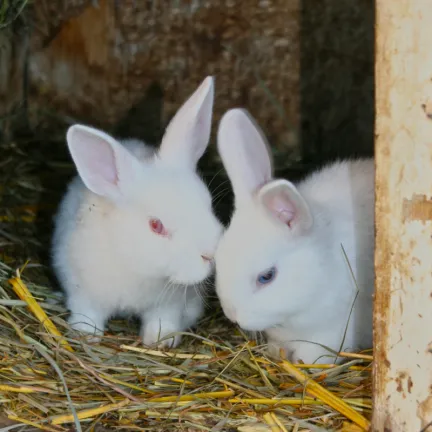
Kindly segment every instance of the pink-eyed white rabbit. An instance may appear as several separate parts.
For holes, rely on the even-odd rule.
[[[95,334],[96,341],[103,332],[107,320],[114,314],[138,314],[142,319],[141,335],[145,344],[150,345],[172,332],[182,331],[194,324],[204,311],[202,297],[203,286],[214,268],[213,256],[223,228],[213,213],[211,195],[196,171],[196,165],[208,145],[211,127],[214,93],[213,77],[207,77],[176,114],[168,126],[158,150],[132,139],[121,142],[101,131],[81,125],[71,126],[67,133],[68,147],[79,174],[72,181],[56,216],[52,247],[53,266],[66,295],[67,305],[71,312],[69,321],[75,329]],[[162,346],[177,346],[181,339],[179,335],[161,342]]]
[[[373,254],[374,250],[374,164],[372,159],[346,160],[327,165],[296,185],[284,179],[273,179],[271,155],[261,130],[247,112],[241,109],[227,111],[220,122],[218,133],[218,149],[231,182],[235,196],[235,210],[229,225],[222,237],[216,252],[216,289],[226,316],[246,330],[265,331],[269,344],[269,354],[278,356],[281,347],[294,362],[301,359],[306,363],[330,362],[323,355],[335,356],[325,346],[338,353],[340,348],[349,349],[371,348],[372,342],[372,307],[374,280]],[[350,319],[349,315],[357,292],[356,283],[359,291]]]

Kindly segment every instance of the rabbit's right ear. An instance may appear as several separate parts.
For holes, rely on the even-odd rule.
[[[263,185],[270,181],[272,176],[272,171],[271,154],[266,140],[261,130],[252,117],[246,110],[237,108],[228,111],[224,114],[220,122],[218,130],[218,150],[225,168],[232,184],[236,202],[248,199]]]
[[[162,139],[159,154],[162,159],[175,165],[195,168],[198,161],[203,155],[208,145],[210,137],[213,108],[214,94],[214,77],[208,76],[181,107],[170,122]]]
[[[113,200],[122,200],[135,182],[136,176],[140,168],[139,161],[111,136],[99,130],[89,127],[81,125],[74,125],[69,128],[67,132],[67,141],[70,153],[80,176],[87,188],[96,194],[106,197]]]

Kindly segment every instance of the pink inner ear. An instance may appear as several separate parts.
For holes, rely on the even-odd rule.
[[[274,194],[270,193],[263,200],[264,204],[270,212],[282,222],[287,225],[290,226],[296,215],[296,209],[294,204],[289,199],[285,194],[279,192]]]
[[[91,172],[96,173],[106,181],[116,186],[118,182],[118,174],[117,172],[114,154],[110,148],[107,148],[107,151],[101,151],[97,146],[89,145],[88,148],[87,160],[88,162],[88,168]]]
[[[119,174],[115,151],[109,137],[96,130],[88,130],[81,127],[76,127],[68,132],[68,142],[70,150],[78,171],[83,181],[90,190],[99,195],[114,197],[118,192]],[[121,152],[118,156],[121,162],[127,156],[126,152]]]

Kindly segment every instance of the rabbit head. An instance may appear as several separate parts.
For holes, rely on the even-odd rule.
[[[88,190],[95,195],[95,200],[102,200],[111,210],[102,216],[112,221],[111,227],[112,245],[125,259],[130,261],[134,271],[150,278],[169,278],[173,283],[186,284],[199,283],[209,276],[213,268],[213,256],[222,231],[222,226],[213,213],[211,196],[206,186],[196,171],[196,167],[208,144],[210,136],[214,93],[213,77],[207,77],[175,115],[166,129],[159,149],[140,159],[137,153],[102,131],[80,125],[71,126],[67,133],[67,143],[78,173]]]
[[[319,240],[314,225],[314,218],[307,202],[292,183],[283,179],[272,179],[272,165],[271,154],[262,132],[248,113],[241,109],[232,109],[222,117],[218,131],[218,149],[232,185],[235,197],[235,209],[229,225],[219,243],[216,254],[216,290],[224,311],[228,318],[247,330],[261,331],[282,325],[293,316],[307,309],[320,284],[320,270],[325,263],[322,259],[322,252],[314,246]]]

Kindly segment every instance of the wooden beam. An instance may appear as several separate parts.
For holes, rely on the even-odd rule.
[[[376,0],[376,169],[376,290],[374,320],[375,365],[374,370],[374,410],[372,432],[432,432],[432,59],[432,5],[426,0]]]

